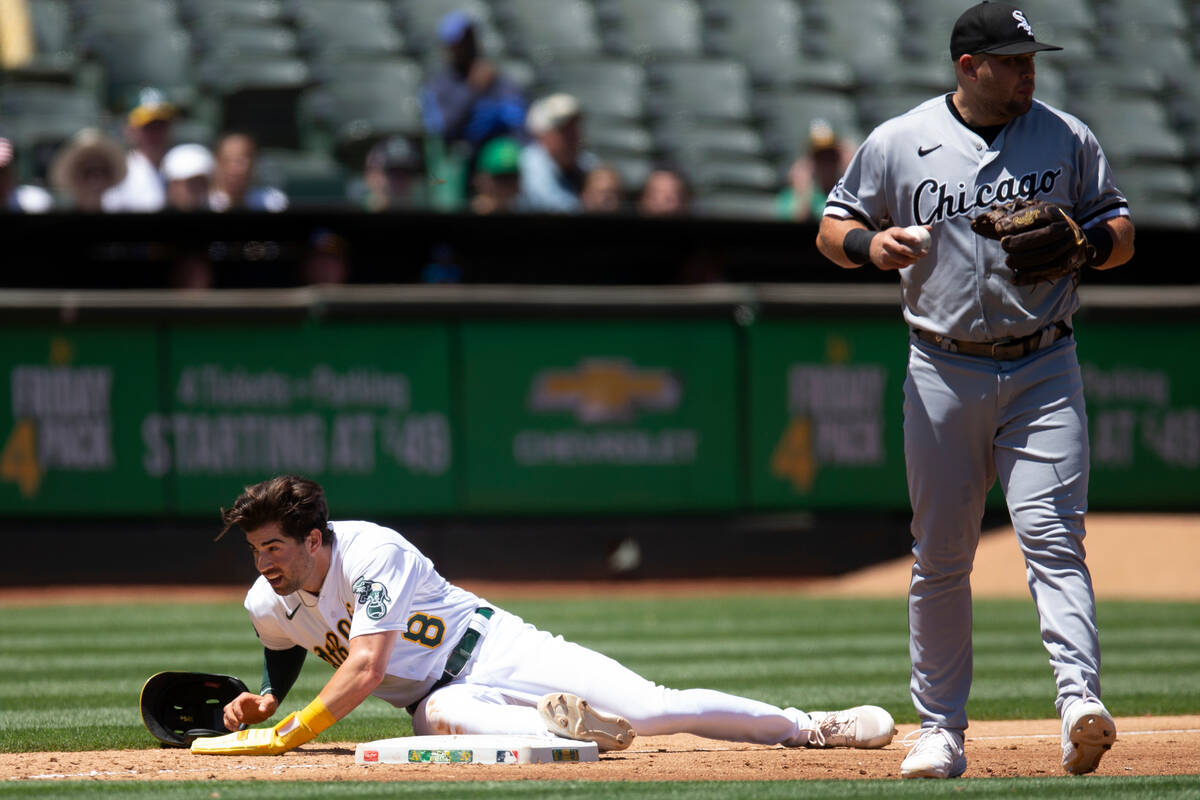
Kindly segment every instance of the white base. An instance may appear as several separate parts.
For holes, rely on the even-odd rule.
[[[355,759],[356,764],[417,764],[422,763],[445,764],[520,764],[598,762],[598,747],[595,742],[579,741],[550,736],[542,737],[519,735],[442,735],[402,737],[357,744]]]

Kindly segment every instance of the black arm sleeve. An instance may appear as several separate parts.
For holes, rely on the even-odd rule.
[[[286,650],[272,650],[264,647],[264,667],[260,695],[272,694],[278,702],[282,702],[300,674],[307,652],[304,647],[298,645]]]

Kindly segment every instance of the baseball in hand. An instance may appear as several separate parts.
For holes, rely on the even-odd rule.
[[[929,252],[929,248],[934,246],[934,239],[922,225],[909,225],[904,230],[906,234],[917,237],[917,243],[913,246],[916,251],[923,255]]]
[[[924,226],[915,225],[904,228],[906,233],[918,239],[914,247],[921,256],[928,253],[931,247],[932,239],[930,232]]]

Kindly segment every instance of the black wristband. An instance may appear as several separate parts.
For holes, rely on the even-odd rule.
[[[870,247],[873,239],[878,233],[866,229],[857,227],[847,231],[842,244],[843,250],[848,259],[859,266],[870,262]]]
[[[1110,257],[1114,248],[1114,239],[1107,226],[1100,224],[1083,231],[1085,238],[1094,250],[1094,254],[1089,260],[1089,266],[1095,266],[1105,263]]]

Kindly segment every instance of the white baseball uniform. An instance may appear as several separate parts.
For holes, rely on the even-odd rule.
[[[716,739],[796,746],[807,744],[814,724],[805,712],[705,689],[675,690],[656,685],[608,657],[538,629],[443,579],[429,560],[397,532],[367,521],[330,522],[334,532],[330,567],[317,596],[302,590],[279,597],[261,575],[247,594],[245,605],[265,648],[278,651],[300,645],[336,667],[346,658],[351,637],[383,631],[400,630],[382,682],[374,694],[402,709],[420,701],[412,713],[415,734],[548,734],[535,704],[550,692],[567,692],[587,699],[596,709],[625,717],[639,735],[690,733]],[[425,696],[442,675],[447,660],[470,626],[483,633],[459,676]],[[495,609],[489,620],[475,612],[480,607]]]
[[[1028,582],[1040,616],[1042,636],[1057,678],[1057,708],[1085,695],[1099,697],[1100,656],[1091,579],[1083,559],[1089,454],[1082,381],[1069,324],[1079,304],[1074,278],[1031,286],[1013,286],[1000,242],[974,235],[969,222],[991,206],[1021,197],[1059,203],[1085,228],[1129,212],[1095,136],[1079,119],[1040,102],[996,131],[968,128],[946,94],[882,124],[870,134],[829,196],[825,215],[859,220],[873,231],[891,225],[932,225],[932,251],[900,272],[903,316],[911,329],[904,409],[905,456],[912,509],[915,564],[909,598],[911,695],[924,724],[962,730],[967,724],[965,709],[972,674],[970,574],[988,490],[999,477],[1026,564]],[[991,343],[1022,336],[1035,337],[1038,349],[1015,358],[962,354],[958,343]]]

